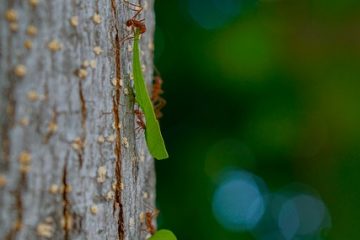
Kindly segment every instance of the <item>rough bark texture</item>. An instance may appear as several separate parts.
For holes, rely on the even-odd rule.
[[[134,96],[132,88],[132,40],[120,41],[131,33],[124,23],[135,14],[123,0],[87,1],[83,0],[29,1],[1,1],[0,8],[0,140],[0,239],[145,239],[147,234],[143,214],[154,209],[155,181],[153,160],[148,153],[142,130],[137,131],[134,116]],[[152,56],[154,23],[153,0],[141,1],[144,10],[139,18],[146,18],[147,32],[142,36],[141,45],[145,79],[150,83],[152,76]]]

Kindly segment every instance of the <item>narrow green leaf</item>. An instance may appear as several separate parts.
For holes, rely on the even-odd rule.
[[[139,42],[139,38],[140,34],[138,30],[136,30],[134,39],[133,56],[133,68],[134,82],[136,94],[136,100],[141,108],[144,114],[146,122],[145,136],[147,144],[149,150],[151,155],[155,158],[159,160],[163,159],[168,158],[168,155],[163,138],[161,134],[159,123],[157,119],[149,96],[147,90],[144,79],[142,73],[140,61]]]
[[[177,240],[176,236],[169,230],[163,229],[158,231],[153,235],[153,236],[148,239],[150,240]]]

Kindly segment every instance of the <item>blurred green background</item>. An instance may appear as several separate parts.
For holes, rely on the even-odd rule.
[[[161,73],[163,79],[164,97],[167,101],[161,125],[171,159],[156,162],[157,176],[157,203],[160,213],[158,220],[159,227],[173,230],[177,237],[184,240],[203,239],[211,240],[244,239],[278,240],[285,239],[360,239],[360,130],[360,0],[156,0],[155,4],[156,18],[155,64]]]

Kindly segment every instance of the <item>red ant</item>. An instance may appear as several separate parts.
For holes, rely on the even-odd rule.
[[[143,119],[143,114],[139,109],[135,109],[137,110],[134,110],[134,112],[137,118],[136,123],[138,124],[138,128],[137,126],[136,130],[146,129],[146,127],[145,123]]]
[[[142,6],[134,4],[134,3],[129,2],[126,0],[124,0],[126,3],[132,6],[136,7],[136,9],[131,9],[135,11],[136,11],[135,15],[130,19],[126,21],[126,26],[129,27],[135,28],[139,29],[141,35],[142,34],[145,32],[146,32],[146,27],[144,23],[144,19],[140,20],[136,19],[137,16],[142,12],[143,8]]]
[[[146,212],[145,215],[145,220],[146,228],[147,232],[148,232],[152,235],[156,232],[156,228],[152,222],[154,217],[155,219],[158,216],[159,212],[159,210],[155,209],[154,211],[150,212]]]
[[[161,113],[161,109],[166,105],[166,100],[160,96],[163,92],[161,86],[163,82],[163,81],[159,75],[154,77],[153,87],[152,90],[152,94],[151,98],[154,108],[157,119],[161,118],[164,115]]]

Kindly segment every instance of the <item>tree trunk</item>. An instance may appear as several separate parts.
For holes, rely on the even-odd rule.
[[[146,212],[154,210],[155,192],[154,162],[147,150],[143,131],[137,128],[134,116],[134,94],[132,88],[132,40],[120,41],[133,32],[124,25],[135,13],[132,7],[123,0],[91,1],[69,0],[56,1],[34,0],[11,0],[0,3],[0,137],[0,239],[145,239],[147,235],[144,217]],[[153,0],[140,3],[144,9],[139,19],[145,18],[147,30],[141,38],[142,60],[144,67],[144,77],[149,84],[152,80],[154,19]]]

